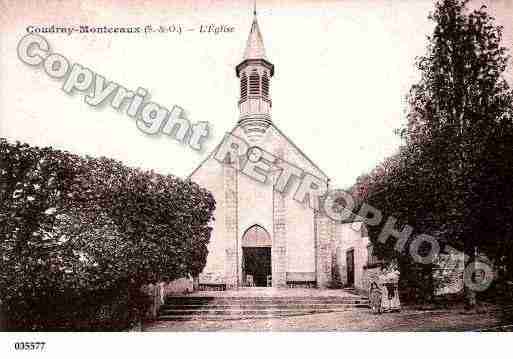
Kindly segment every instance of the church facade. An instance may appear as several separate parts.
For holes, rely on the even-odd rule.
[[[199,278],[199,289],[222,288],[233,288],[249,286],[264,287],[306,287],[325,288],[340,285],[365,289],[364,269],[369,263],[369,241],[362,231],[351,223],[339,223],[303,202],[298,201],[293,197],[300,181],[291,181],[285,191],[277,191],[276,184],[279,174],[276,170],[268,173],[268,180],[263,183],[245,174],[238,161],[222,162],[215,158],[221,143],[200,165],[191,175],[190,179],[211,191],[217,203],[206,266]],[[250,146],[260,149],[312,175],[329,185],[329,177],[296,146],[277,126],[271,115],[272,104],[271,87],[275,67],[267,58],[258,22],[255,14],[242,61],[234,70],[240,82],[239,119],[229,134],[241,139]]]

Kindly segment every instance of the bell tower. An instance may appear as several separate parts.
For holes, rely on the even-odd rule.
[[[238,104],[240,114],[238,122],[248,135],[252,135],[263,134],[271,123],[271,112],[272,102],[270,92],[271,79],[274,74],[274,65],[267,60],[262,36],[258,25],[256,9],[253,12],[253,20],[247,42],[242,62],[236,68],[236,74],[240,81],[240,97]]]

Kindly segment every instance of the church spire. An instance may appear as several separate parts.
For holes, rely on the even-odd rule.
[[[239,107],[240,113],[239,122],[247,132],[255,130],[262,131],[262,127],[267,128],[271,121],[271,109],[272,103],[270,93],[270,89],[271,79],[274,74],[274,65],[267,60],[263,39],[257,19],[256,3],[255,1],[253,11],[253,19],[247,40],[242,62],[236,68],[236,73],[240,80],[240,92]]]
[[[265,50],[263,40],[258,23],[256,11],[256,4],[253,13],[254,15],[252,24],[249,35],[247,40],[246,47],[244,54],[244,60],[253,59],[266,59]]]

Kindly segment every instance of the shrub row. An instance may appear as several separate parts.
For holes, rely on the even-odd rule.
[[[147,302],[139,293],[142,285],[153,282],[198,275],[205,265],[215,202],[211,194],[194,183],[170,176],[128,167],[112,159],[83,157],[50,148],[39,148],[0,139],[0,282],[0,314],[5,330],[75,330],[120,329],[139,319]]]

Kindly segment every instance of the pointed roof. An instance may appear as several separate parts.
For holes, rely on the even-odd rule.
[[[265,53],[265,50],[262,36],[259,27],[256,14],[256,11],[254,11],[254,17],[251,28],[248,38],[244,55],[244,60],[255,59],[262,59],[267,60]]]

